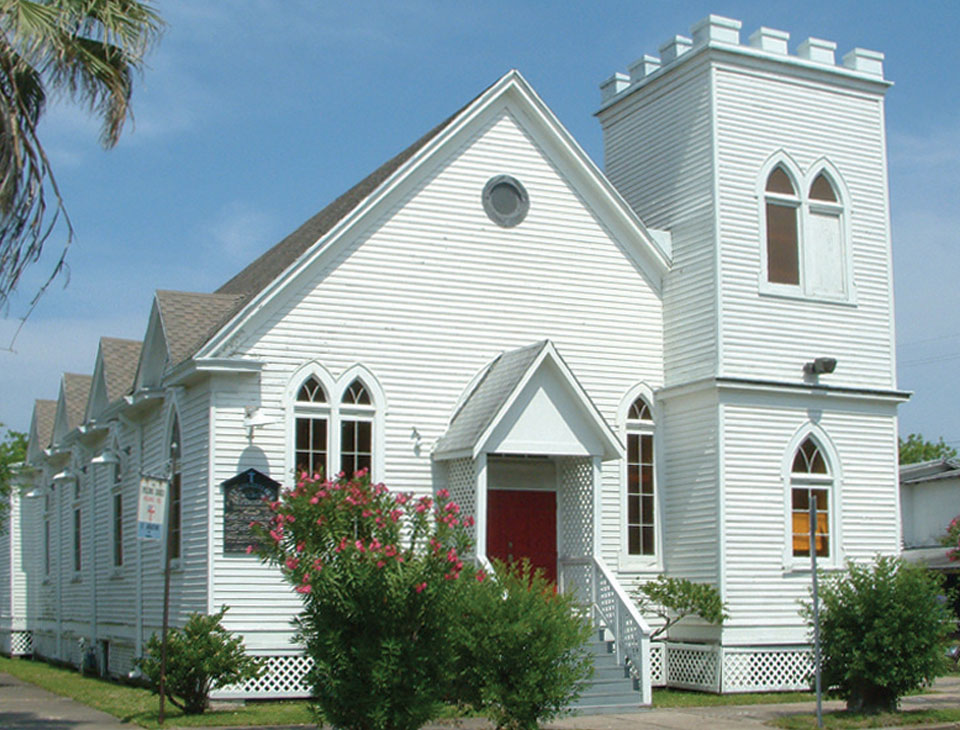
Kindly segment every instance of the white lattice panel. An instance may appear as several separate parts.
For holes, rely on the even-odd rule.
[[[658,687],[666,686],[666,682],[665,661],[666,653],[665,644],[658,642],[650,642],[650,664],[651,686]]]
[[[12,656],[25,655],[29,655],[33,653],[32,633],[28,631],[13,631],[10,636],[10,645],[9,652]]]
[[[559,482],[558,505],[559,510],[560,540],[560,550],[562,555],[569,558],[592,555],[593,533],[593,466],[591,458],[563,458],[558,460]]]
[[[673,644],[666,644],[667,656],[666,670],[667,674],[667,685],[672,687],[713,692],[720,692],[720,647],[715,645]]]
[[[451,460],[447,466],[447,484],[451,495],[451,499],[461,507],[461,516],[469,516],[476,517],[476,478],[474,461],[468,458]],[[470,527],[469,531],[471,540],[475,543],[476,539],[475,527]]]
[[[265,660],[267,669],[259,678],[247,682],[241,686],[226,687],[211,694],[213,698],[228,699],[302,698],[310,697],[310,688],[301,680],[312,665],[312,660],[302,655],[283,655],[277,656],[259,657]]]
[[[810,677],[813,670],[812,654],[809,647],[746,647],[742,648],[725,648],[723,652],[722,692],[749,692],[772,691],[805,690],[810,688]]]

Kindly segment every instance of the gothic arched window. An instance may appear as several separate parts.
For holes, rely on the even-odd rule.
[[[650,405],[640,396],[630,406],[626,422],[627,459],[626,472],[626,535],[628,555],[641,556],[652,556],[656,553],[655,516],[655,493],[654,424]]]

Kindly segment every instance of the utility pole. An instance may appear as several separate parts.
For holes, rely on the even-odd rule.
[[[810,497],[809,512],[810,545],[812,584],[812,595],[814,634],[814,653],[815,675],[816,709],[817,728],[823,728],[822,709],[821,664],[819,628],[818,584],[817,579],[817,546],[816,542],[817,522],[817,499],[815,494],[811,493]]]

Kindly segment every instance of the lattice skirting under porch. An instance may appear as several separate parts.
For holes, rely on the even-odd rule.
[[[33,652],[32,633],[29,631],[7,630],[2,630],[0,633],[0,653],[9,656],[18,656],[31,655]]]
[[[310,697],[310,689],[301,681],[313,663],[308,657],[300,655],[259,656],[265,661],[266,671],[257,679],[248,681],[242,685],[235,685],[215,691],[210,695],[215,699],[248,699],[301,698]]]
[[[812,671],[812,659],[810,647],[805,645],[757,647],[724,647],[716,645],[669,642],[653,642],[651,646],[651,685],[720,693],[805,690],[809,688],[809,677]]]

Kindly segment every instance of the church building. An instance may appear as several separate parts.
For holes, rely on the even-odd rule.
[[[520,73],[510,70],[466,105],[346,192],[213,292],[156,291],[142,343],[103,337],[91,376],[63,374],[56,401],[36,401],[28,456],[0,548],[0,651],[96,665],[103,674],[127,675],[161,620],[163,577],[160,543],[136,539],[138,491],[142,475],[166,476],[171,482],[171,622],[230,606],[225,622],[254,654],[270,657],[266,676],[220,694],[224,697],[302,697],[306,660],[291,642],[291,621],[301,603],[277,571],[244,552],[244,500],[292,482],[300,470],[333,474],[365,468],[392,490],[429,494],[445,487],[474,518],[475,559],[527,557],[588,604],[615,657],[635,680],[634,706],[649,705],[651,685],[725,692],[806,688],[811,665],[808,633],[797,607],[808,591],[812,548],[824,569],[899,551],[897,408],[909,396],[896,386],[889,214],[882,53],[854,48],[837,60],[835,43],[811,37],[791,48],[788,32],[761,27],[743,40],[738,20],[711,15],[603,82],[597,117],[604,133],[603,170],[590,159]],[[719,589],[730,617],[720,626],[685,620],[663,641],[649,641],[655,617],[638,613],[629,593],[661,574],[707,583]],[[819,509],[813,546],[807,528],[812,499]]]

